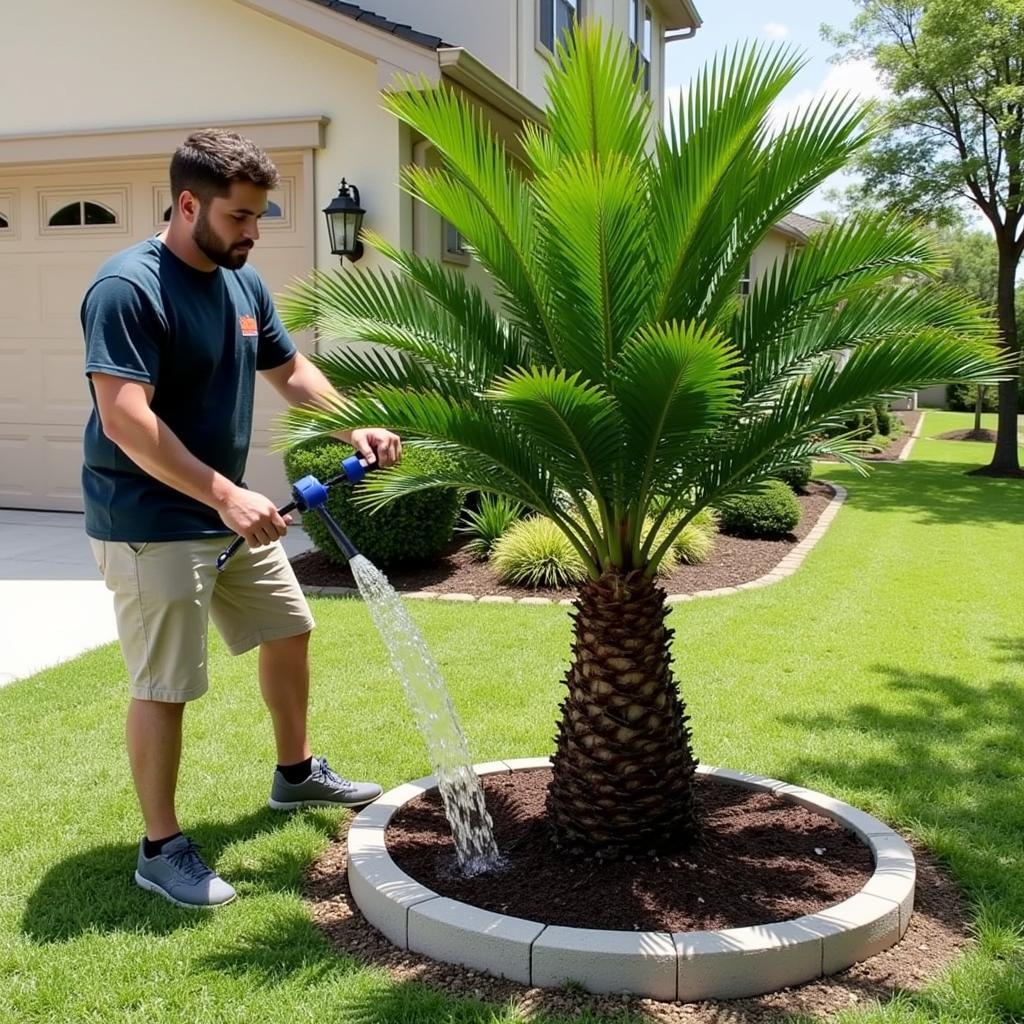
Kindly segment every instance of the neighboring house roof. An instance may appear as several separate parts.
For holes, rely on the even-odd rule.
[[[335,0],[308,0],[310,2],[402,39],[430,50],[435,50],[442,46],[446,46],[441,37],[421,32],[408,25],[392,21],[354,4]]]
[[[809,240],[810,236],[825,226],[823,221],[794,212],[786,215],[775,225],[775,229],[794,238],[799,241],[805,242]]]

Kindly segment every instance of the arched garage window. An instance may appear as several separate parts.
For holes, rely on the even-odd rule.
[[[77,201],[65,205],[56,211],[49,219],[48,224],[52,227],[60,227],[90,225],[108,225],[117,224],[117,217],[113,210],[101,204],[89,201]]]
[[[263,219],[273,219],[282,217],[282,208],[276,202],[268,201],[268,207]],[[169,222],[172,209],[169,205],[164,211],[162,221]]]

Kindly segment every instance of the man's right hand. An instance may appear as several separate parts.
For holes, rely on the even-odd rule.
[[[281,516],[272,501],[260,493],[232,485],[215,508],[225,525],[234,532],[242,536],[251,549],[272,543],[287,533],[287,527],[293,523],[291,515]]]

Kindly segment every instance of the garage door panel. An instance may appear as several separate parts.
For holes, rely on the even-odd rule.
[[[163,229],[163,214],[169,202],[165,160],[105,166],[53,165],[16,173],[0,171],[0,205],[12,213],[10,230],[0,229],[0,506],[80,510],[80,482],[83,427],[91,410],[79,314],[82,298],[100,265],[114,253]],[[312,261],[312,226],[303,195],[305,176],[301,158],[293,154],[278,162],[283,187],[270,194],[281,215],[265,222],[252,262],[275,294],[294,278],[307,274]],[[280,455],[269,452],[270,424],[283,408],[283,401],[262,379],[257,383],[254,441],[247,471],[248,483],[283,501],[287,488]],[[55,227],[46,222],[58,208],[77,201],[100,201],[118,214],[118,225]],[[305,334],[294,339],[302,351],[312,350],[312,336]]]

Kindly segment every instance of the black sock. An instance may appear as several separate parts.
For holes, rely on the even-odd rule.
[[[144,837],[143,848],[143,854],[148,859],[152,858],[161,853],[164,846],[168,843],[182,835],[180,831],[172,835],[161,839],[152,841]]]
[[[310,777],[312,768],[312,756],[300,762],[290,765],[277,765],[277,769],[283,776],[286,781],[291,784],[296,784],[304,781]]]

